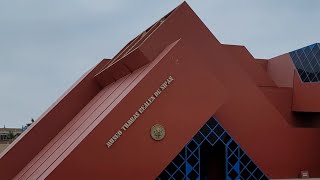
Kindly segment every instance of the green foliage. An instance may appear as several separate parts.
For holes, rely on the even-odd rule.
[[[13,132],[11,131],[9,131],[8,136],[7,134],[8,139],[13,139],[15,136]]]

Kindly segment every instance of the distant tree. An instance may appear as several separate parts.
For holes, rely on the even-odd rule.
[[[14,139],[15,136],[13,132],[11,131],[10,130],[7,136],[7,137],[9,140]]]

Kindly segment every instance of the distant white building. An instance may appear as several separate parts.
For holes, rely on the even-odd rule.
[[[18,136],[22,133],[22,129],[20,128],[0,128],[0,144],[9,144]]]

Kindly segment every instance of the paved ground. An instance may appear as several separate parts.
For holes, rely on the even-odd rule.
[[[10,145],[8,144],[0,144],[0,153],[7,147]]]

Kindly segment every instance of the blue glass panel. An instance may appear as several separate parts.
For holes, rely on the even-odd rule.
[[[291,52],[289,54],[295,67],[297,71],[300,76],[301,81],[306,82],[318,82],[320,81],[318,73],[320,72],[320,44],[317,43]]]
[[[218,142],[222,142],[225,146],[225,167],[226,179],[234,180],[243,179],[255,179],[260,180],[269,179],[257,166],[244,151],[232,138],[218,122],[213,116],[209,120],[175,158],[162,172],[157,179],[160,180],[165,180],[169,179],[176,180],[184,179],[189,180],[194,180],[201,179],[201,174],[200,169],[201,165],[200,158],[200,150],[202,145],[210,143],[214,147]]]

